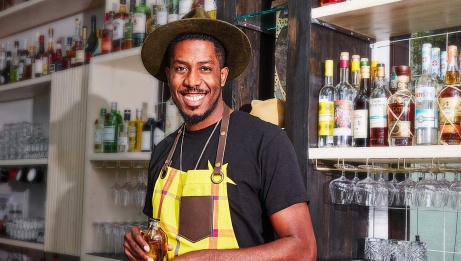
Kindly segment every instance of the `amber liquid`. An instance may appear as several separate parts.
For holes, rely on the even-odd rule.
[[[158,232],[156,234],[152,235],[155,231],[148,231],[144,236],[144,240],[146,241],[150,248],[149,252],[147,252],[147,255],[152,258],[153,258],[154,261],[168,261],[168,257],[167,238],[165,232],[160,228],[158,228],[156,232]]]
[[[383,127],[385,128],[371,128],[370,131],[370,146],[388,146],[388,127]]]
[[[457,116],[452,124],[448,121],[444,121],[442,117],[439,117],[440,121],[439,126],[441,133],[440,141],[449,145],[456,145],[461,144],[461,138],[460,133],[457,132],[456,129],[461,130],[460,122],[460,118],[461,117]],[[440,93],[440,98],[444,98],[461,97],[461,92],[453,88],[447,88]],[[457,83],[456,87],[461,90],[461,86]],[[458,77],[459,80],[459,74]],[[442,130],[443,127],[443,132]]]
[[[411,134],[415,133],[414,121],[415,111],[414,103],[410,103],[410,109],[403,108],[406,106],[402,103],[394,103],[388,105],[390,109],[393,113],[399,117],[399,119],[395,119],[392,113],[388,111],[388,119],[395,121],[399,120],[403,122],[410,122],[410,128]],[[391,141],[393,144],[393,146],[412,146],[413,140],[413,136],[407,137],[398,136],[394,128],[394,133],[391,133]],[[403,114],[402,111],[406,111]]]

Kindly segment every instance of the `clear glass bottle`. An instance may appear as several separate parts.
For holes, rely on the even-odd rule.
[[[73,37],[72,35],[72,47],[70,52],[71,56],[71,67],[74,67],[75,61],[76,49],[79,41],[81,40],[80,35],[81,21],[77,18],[75,21],[75,33]]]
[[[142,46],[146,36],[146,27],[147,21],[151,16],[151,12],[150,8],[146,6],[146,0],[141,0],[139,6],[136,7],[134,15],[133,28],[133,46],[136,47]]]
[[[168,238],[166,234],[163,230],[160,225],[160,219],[153,218],[149,218],[148,223],[149,223],[148,230],[145,232],[143,237],[149,246],[150,249],[147,255],[155,260],[164,261],[168,261]]]
[[[405,65],[400,65],[395,67],[397,78],[397,91],[389,97],[388,108],[388,119],[390,146],[412,146],[413,144],[415,129],[414,127],[415,109],[414,97],[408,88],[410,80],[410,67]]]
[[[19,79],[19,54],[18,56],[19,50],[19,41],[14,41],[14,48],[12,54],[12,65],[10,68],[10,83],[13,83],[18,81]]]
[[[439,143],[441,144],[456,145],[461,143],[461,137],[460,114],[459,109],[461,105],[461,94],[460,77],[457,60],[457,46],[451,44],[448,48],[447,58],[448,56],[447,68],[445,80],[446,85],[444,86],[439,95],[438,101],[439,105],[439,128],[440,134]]]
[[[354,115],[354,122],[353,127],[354,147],[369,147],[369,100],[368,93],[371,87],[370,72],[370,68],[367,58],[362,58],[361,63],[361,73],[360,88],[358,93],[354,101],[353,105]]]
[[[122,118],[120,114],[118,113],[117,108],[117,103],[112,101],[111,106],[111,111],[109,115],[105,117],[104,125],[104,129],[103,142],[104,148],[103,148],[105,153],[110,153],[117,152],[117,147],[118,137],[120,125],[122,122]]]
[[[77,46],[75,50],[75,62],[73,66],[75,67],[84,65],[85,61],[85,51],[87,36],[87,26],[83,26],[82,29],[82,36],[78,42],[77,41]]]
[[[448,65],[447,64],[447,51],[441,51],[440,56],[440,75],[441,79],[445,82],[446,73]]]
[[[438,86],[438,87],[436,91],[437,96],[441,89],[445,84],[444,81],[445,80],[441,78],[441,53],[440,48],[436,47],[432,47],[431,54],[431,63],[432,73],[433,77],[437,80]]]
[[[131,111],[129,110],[124,110],[124,114],[123,121],[120,127],[118,138],[118,152],[128,152],[128,147],[129,149],[128,142],[128,133],[129,123],[131,119]]]
[[[374,87],[370,95],[369,102],[370,106],[369,110],[370,130],[370,146],[388,146],[388,128],[387,115],[388,99],[390,94],[386,87],[387,83],[385,76],[385,65],[381,63],[377,64],[376,71],[376,77],[373,85]]]
[[[353,94],[353,87],[349,83],[348,77],[349,77],[349,52],[342,52],[340,56],[340,82],[335,86],[334,105],[334,146],[341,147],[348,147],[352,146],[352,117],[353,109],[352,111],[353,102],[352,98]]]
[[[45,54],[47,59],[46,68],[47,68],[46,72],[47,74],[51,74],[55,72],[55,67],[54,63],[55,53],[53,45],[54,42],[53,37],[53,28],[49,28],[48,31],[48,49],[46,53]],[[45,74],[45,69],[44,70],[44,76]],[[44,63],[44,68],[45,68],[45,64]]]
[[[39,77],[43,76],[43,70],[44,64],[42,63],[46,62],[46,58],[44,62],[44,58],[45,56],[44,43],[44,36],[42,35],[40,35],[39,40],[39,48],[35,57],[35,77]]]
[[[124,27],[124,40],[123,49],[129,49],[133,47],[133,28],[134,16],[136,0],[130,0],[129,17],[129,18],[125,24]]]
[[[353,101],[360,89],[360,76],[361,78],[360,71],[360,56],[358,55],[352,55],[351,64],[351,84],[353,88]]]
[[[106,54],[112,52],[112,45],[113,27],[112,18],[114,13],[115,12],[111,11],[110,12],[105,14],[105,21],[103,25],[102,34],[102,48],[101,52],[102,54]]]
[[[318,148],[327,147],[333,147],[334,143],[333,139],[334,119],[334,100],[335,88],[333,85],[333,60],[325,60],[325,85],[320,89],[319,96],[318,121]]]
[[[95,122],[94,141],[94,152],[97,153],[102,153],[104,152],[103,147],[103,134],[104,124],[106,113],[107,113],[105,108],[101,108],[99,117]]]
[[[431,44],[423,44],[422,51],[422,74],[415,82],[415,129],[416,145],[435,145],[438,141],[438,124],[437,91],[439,88],[439,84],[432,74],[431,55]]]

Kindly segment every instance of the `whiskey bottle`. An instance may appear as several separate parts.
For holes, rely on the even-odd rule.
[[[35,77],[39,77],[43,76],[44,68],[44,63],[46,63],[47,62],[45,57],[44,42],[44,36],[42,35],[40,35],[39,40],[39,48],[35,57]]]
[[[446,85],[444,86],[439,95],[438,101],[439,105],[439,129],[440,133],[439,142],[441,144],[455,145],[461,143],[461,137],[460,114],[459,109],[461,105],[461,90],[457,59],[457,47],[453,45],[448,46],[447,59],[448,57],[445,81]]]
[[[46,53],[45,52],[46,60],[46,66],[44,61],[43,68],[43,74],[46,75],[55,72],[55,67],[54,63],[55,53],[53,45],[53,30],[54,29],[50,28],[48,30],[48,49]]]
[[[26,64],[26,59],[29,55],[28,45],[28,41],[26,38],[23,43],[23,48],[19,53],[18,75],[18,79],[19,81],[26,80],[25,70]]]
[[[147,121],[144,124],[142,130],[142,134],[141,151],[144,152],[149,152],[153,150],[154,146],[153,138],[153,134],[155,127],[155,119],[151,117],[149,117]]]
[[[131,111],[129,110],[124,110],[124,116],[122,124],[121,124],[119,133],[118,138],[118,152],[128,152],[128,133],[129,123],[131,119]]]
[[[388,146],[388,125],[387,116],[388,98],[390,94],[386,87],[385,70],[385,65],[381,63],[377,64],[376,71],[376,77],[374,83],[374,88],[370,95],[369,102],[370,106],[369,110],[370,130],[370,146]]]
[[[149,246],[149,252],[146,254],[154,260],[164,261],[168,261],[168,238],[166,234],[162,229],[160,225],[160,220],[153,218],[149,218],[148,222],[149,222],[148,230],[145,232],[143,237]]]
[[[113,26],[114,26],[113,30],[112,51],[114,52],[119,51],[124,49],[124,33],[125,25],[130,17],[130,16],[126,11],[126,0],[120,0],[120,2],[119,11],[114,15]]]
[[[124,27],[124,41],[123,48],[125,49],[129,49],[133,47],[133,28],[134,16],[136,0],[130,0],[130,6],[129,13],[130,15],[128,20],[125,24]]]
[[[118,113],[117,108],[117,103],[112,101],[111,106],[111,110],[110,114],[106,115],[105,122],[104,120],[104,125],[103,144],[104,148],[103,148],[105,153],[110,153],[117,152],[117,144],[120,125],[122,122],[122,118],[120,114]]]
[[[106,115],[106,110],[105,108],[101,108],[99,117],[95,122],[94,141],[94,152],[97,153],[104,153],[103,146],[104,124],[104,123]]]
[[[54,67],[56,72],[64,70],[64,65],[62,53],[61,47],[62,48],[61,42],[62,41],[58,40],[56,46],[55,56],[54,61]]]
[[[113,27],[112,19],[114,11],[112,11],[110,12],[105,14],[105,21],[103,26],[102,35],[102,49],[101,54],[106,54],[112,52],[112,47]]]
[[[34,45],[31,45],[27,47],[28,49],[27,53],[24,53],[25,57],[24,70],[24,78],[25,80],[32,79],[33,73],[33,68],[35,53],[35,49]]]
[[[334,100],[335,88],[333,85],[333,60],[325,60],[325,85],[320,89],[319,96],[318,121],[318,148],[327,147],[333,147],[334,143],[333,140],[334,118]]]
[[[71,67],[75,67],[76,51],[79,41],[81,41],[80,32],[80,27],[81,23],[79,19],[77,18],[75,21],[75,33],[73,37],[72,35],[72,46],[70,54],[71,54]]]
[[[129,122],[128,133],[128,142],[129,146],[128,151],[130,152],[134,152],[141,151],[142,133],[142,128],[144,123],[142,120],[141,114],[142,114],[140,109],[136,109],[136,119],[132,121]]]
[[[353,94],[353,87],[349,83],[348,79],[349,75],[349,52],[342,52],[340,56],[340,82],[335,86],[334,103],[334,146],[341,147],[347,147],[352,146],[352,123],[353,119],[352,110],[353,102],[352,98]]]
[[[63,64],[64,70],[72,67],[72,59],[73,61],[73,58],[75,63],[75,58],[72,57],[72,41],[73,41],[72,37],[68,37],[67,40],[66,49],[65,51],[66,55],[63,59]]]
[[[389,97],[388,107],[388,126],[389,130],[390,146],[412,146],[415,131],[414,126],[415,109],[414,98],[408,87],[410,79],[410,67],[405,65],[395,66],[397,78],[397,91]]]
[[[361,71],[360,88],[358,93],[355,99],[353,104],[354,116],[353,131],[354,143],[354,147],[369,147],[369,100],[368,93],[371,87],[370,74],[370,68],[367,58],[362,58],[361,63]]]
[[[146,27],[147,21],[150,17],[151,16],[151,12],[150,8],[146,6],[146,0],[140,0],[140,4],[136,7],[134,15],[133,28],[133,46],[136,47],[142,46],[146,36]]]
[[[416,145],[435,145],[438,141],[438,126],[437,91],[439,88],[437,80],[433,77],[431,61],[431,44],[425,43],[422,47],[422,74],[415,82],[415,129]]]
[[[75,51],[75,62],[73,66],[75,67],[84,65],[85,59],[85,50],[87,34],[87,26],[83,26],[82,29],[82,36],[77,43],[77,45]]]

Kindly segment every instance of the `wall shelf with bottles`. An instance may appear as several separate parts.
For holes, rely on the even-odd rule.
[[[55,21],[86,10],[104,6],[105,4],[105,0],[81,0],[77,1],[73,0],[29,0],[0,12],[0,23],[2,26],[2,30],[0,30],[0,38],[15,34],[50,22]]]
[[[5,160],[0,160],[0,166],[12,167],[17,166],[30,166],[43,165],[47,165],[48,163],[48,159],[46,158],[42,158],[40,159],[25,159]]]
[[[6,102],[25,99],[32,98],[41,94],[45,93],[49,93],[50,89],[51,81],[51,75],[41,77],[32,79],[18,82],[0,86],[0,102]]]
[[[410,33],[458,26],[461,22],[458,15],[461,11],[461,5],[457,4],[451,0],[377,0],[373,1],[363,0],[353,0],[312,9],[312,18],[320,20],[369,37],[379,41],[388,40],[393,36],[405,35]]]
[[[25,241],[16,240],[2,237],[0,237],[0,244],[4,244],[14,246],[27,248],[39,250],[44,250],[44,244],[42,243],[31,242]]]
[[[148,74],[142,63],[141,57],[140,55],[141,51],[141,47],[133,48],[112,53],[100,55],[92,57],[91,64],[106,66],[112,68],[125,70],[134,72]]]

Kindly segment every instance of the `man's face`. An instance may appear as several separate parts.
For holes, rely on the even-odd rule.
[[[169,81],[169,85],[173,100],[180,111],[186,122],[196,124],[208,120],[212,123],[221,117],[221,113],[215,113],[215,108],[219,105],[223,103],[221,95],[221,89],[225,84],[228,72],[227,66],[220,70],[219,62],[212,42],[201,40],[186,40],[175,44],[173,57],[171,58],[169,67],[166,67],[166,73]]]

